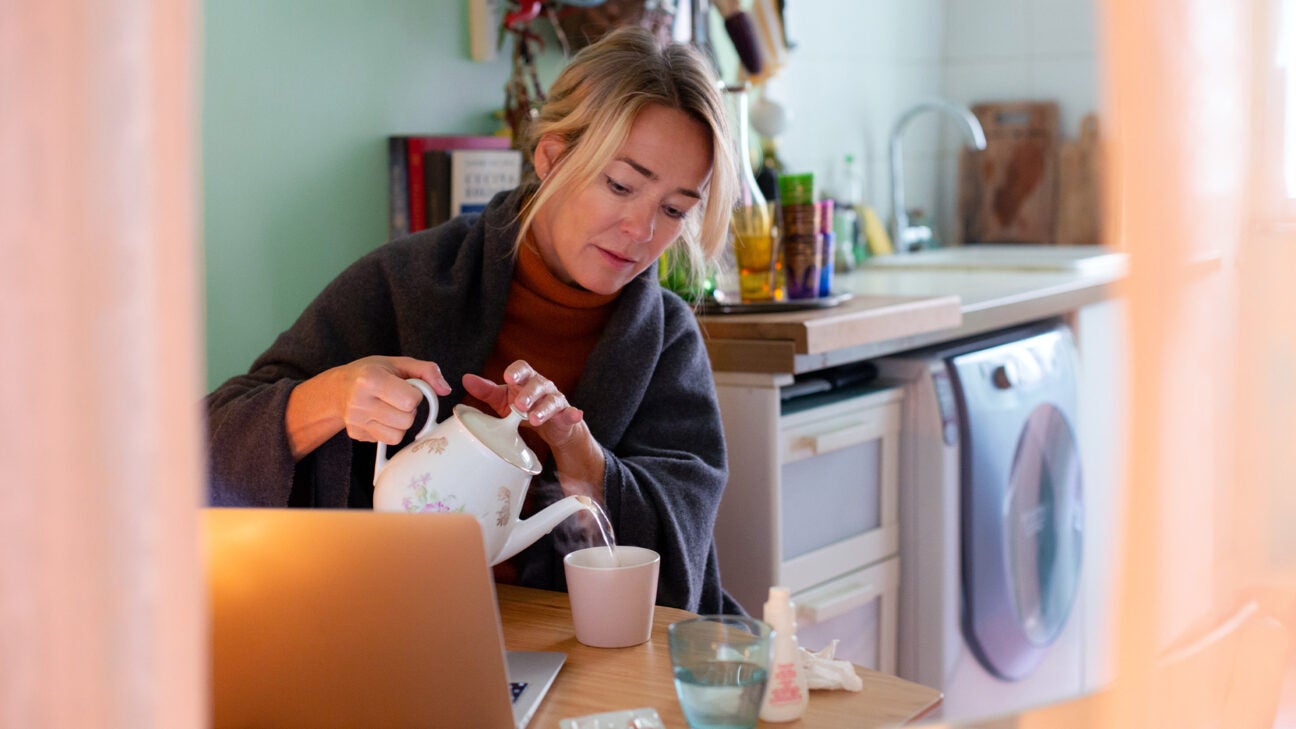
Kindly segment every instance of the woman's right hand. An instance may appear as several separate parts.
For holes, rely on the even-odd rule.
[[[417,388],[406,382],[406,378],[418,378],[426,381],[437,395],[448,395],[452,389],[435,363],[402,356],[370,356],[327,370],[297,386],[290,395],[285,418],[285,426],[294,460],[298,460],[343,430],[354,440],[386,443],[392,445],[399,443],[413,423],[417,408],[423,397]]]

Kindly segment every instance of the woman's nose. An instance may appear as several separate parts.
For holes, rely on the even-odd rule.
[[[652,239],[655,231],[656,211],[656,206],[641,205],[631,208],[623,218],[623,230],[636,242],[646,242]]]

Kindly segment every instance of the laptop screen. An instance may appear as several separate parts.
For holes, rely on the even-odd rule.
[[[213,726],[220,727],[515,727],[494,587],[476,519],[469,515],[380,513],[358,510],[208,508],[204,514],[211,621],[211,667]]]

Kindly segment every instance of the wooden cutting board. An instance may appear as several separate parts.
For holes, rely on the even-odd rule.
[[[964,242],[1054,243],[1057,204],[1059,111],[1056,102],[1022,102],[974,104],[972,111],[984,129],[988,147],[982,152],[965,148],[960,161],[959,215]]]
[[[1082,118],[1079,138],[1062,143],[1059,155],[1059,182],[1056,241],[1059,245],[1090,244],[1102,244],[1102,169],[1100,151],[1098,117],[1091,113]]]

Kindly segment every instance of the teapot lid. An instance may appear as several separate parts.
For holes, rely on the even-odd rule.
[[[469,433],[498,456],[512,465],[531,475],[538,474],[541,470],[538,458],[533,451],[528,448],[518,433],[518,427],[524,415],[512,406],[508,415],[502,418],[495,417],[469,405],[460,404],[455,407],[453,412]]]

